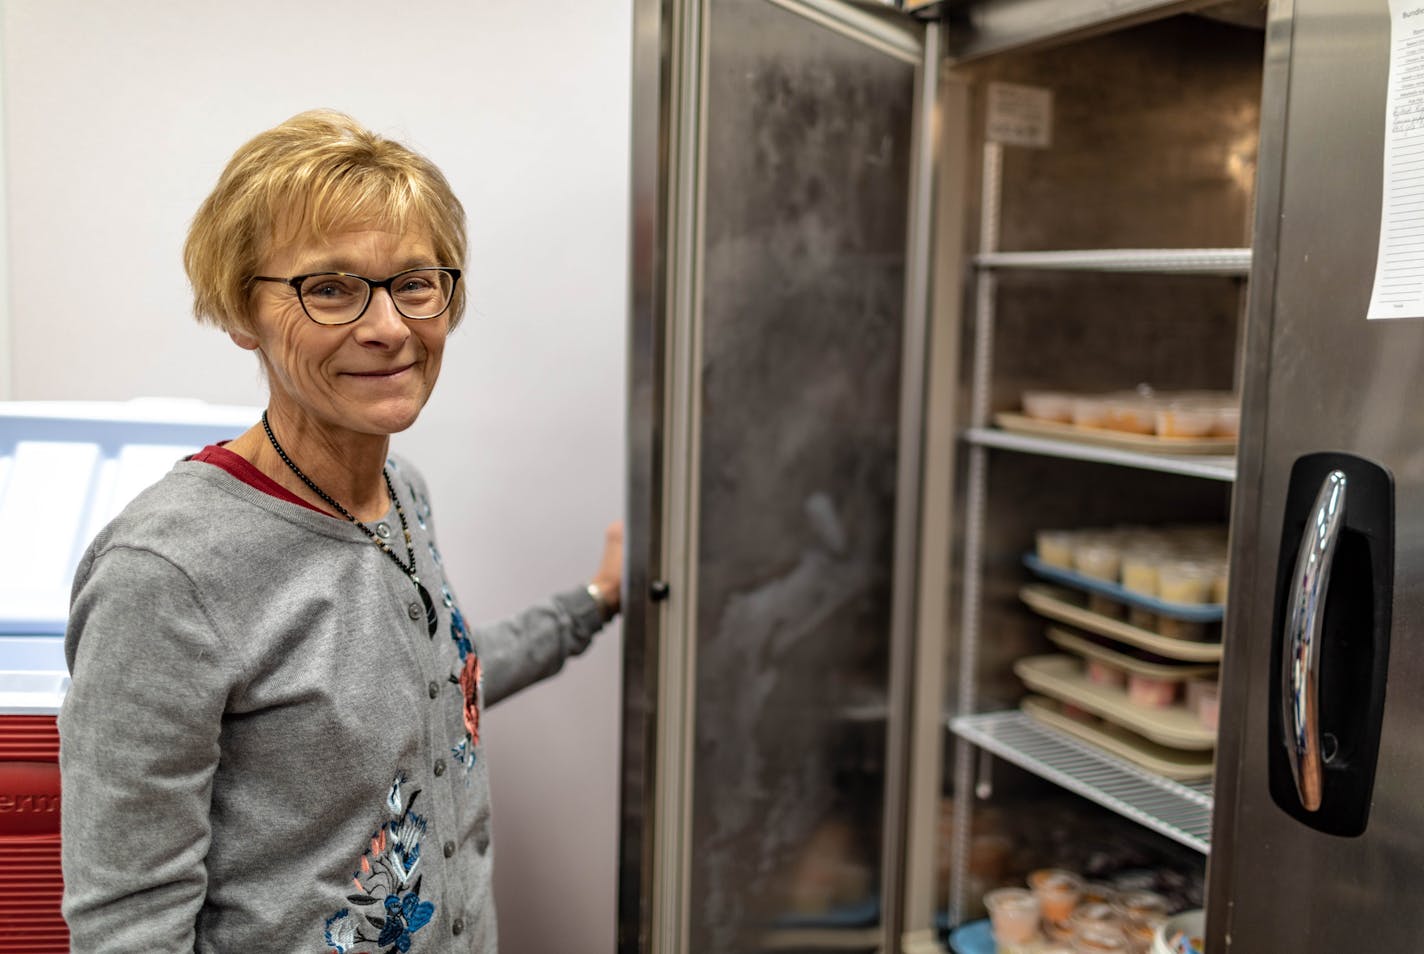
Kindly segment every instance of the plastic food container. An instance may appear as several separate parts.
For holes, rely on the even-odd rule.
[[[1069,919],[1069,924],[1075,933],[1089,925],[1099,925],[1118,926],[1121,919],[1118,913],[1110,903],[1099,901],[1080,903]]]
[[[1219,684],[1216,680],[1199,679],[1190,681],[1187,686],[1187,704],[1204,727],[1214,730],[1218,729],[1219,697],[1220,693]]]
[[[1179,438],[1201,438],[1211,435],[1216,425],[1217,408],[1199,402],[1177,401],[1158,408],[1155,415],[1155,431],[1158,437]]]
[[[1128,676],[1128,698],[1131,703],[1150,708],[1160,708],[1172,705],[1176,700],[1180,684],[1179,682],[1131,672]]]
[[[1147,435],[1153,434],[1156,426],[1157,402],[1135,395],[1128,397],[1111,397],[1104,400],[1103,422],[1101,426],[1111,430]]]
[[[1216,567],[1197,561],[1168,561],[1159,566],[1159,596],[1165,602],[1189,605],[1207,604],[1210,600],[1212,585],[1216,575]],[[1158,630],[1162,635],[1177,638],[1199,640],[1205,637],[1206,628],[1204,623],[1183,621],[1164,615],[1160,618]]]
[[[1095,685],[1111,687],[1123,687],[1127,680],[1127,674],[1123,669],[1095,658],[1089,658],[1086,662],[1085,671],[1088,681]]]
[[[1199,909],[1174,915],[1156,929],[1150,954],[1205,954],[1205,912]]]
[[[1071,950],[1078,954],[1127,954],[1130,950],[1127,938],[1117,927],[1106,925],[1095,925],[1086,927],[1073,935]]]
[[[1153,598],[1159,596],[1159,566],[1165,555],[1165,548],[1160,545],[1135,545],[1124,550],[1121,565],[1121,582],[1126,590]],[[1128,624],[1147,630],[1155,630],[1158,625],[1158,614],[1140,607],[1128,606]]]
[[[1076,534],[1071,531],[1061,530],[1041,530],[1035,534],[1035,547],[1038,558],[1048,565],[1069,570],[1073,569],[1074,549]]]
[[[1101,428],[1105,427],[1108,413],[1108,401],[1101,397],[1084,397],[1075,397],[1072,402],[1071,421],[1075,426]]]
[[[1089,904],[1100,903],[1111,905],[1116,899],[1119,892],[1111,885],[1104,882],[1093,881],[1084,883],[1082,898],[1082,904]]]
[[[1238,437],[1239,433],[1240,409],[1239,405],[1232,403],[1221,406],[1216,413],[1212,435],[1217,437],[1232,438]]]
[[[1070,918],[1081,897],[1083,881],[1077,874],[1061,869],[1040,869],[1030,873],[1027,880],[1038,902],[1044,921],[1062,923]]]
[[[984,897],[984,903],[989,914],[995,940],[1001,945],[1025,944],[1034,941],[1039,937],[1040,903],[1034,892],[1021,888],[1002,888],[988,892]]]
[[[1037,420],[1071,423],[1073,419],[1073,396],[1061,391],[1023,391],[1022,404],[1025,416]]]
[[[1211,602],[1219,604],[1226,604],[1229,591],[1229,570],[1227,565],[1223,560],[1215,569],[1211,589]]]
[[[1122,892],[1112,906],[1124,920],[1152,920],[1155,924],[1166,920],[1169,906],[1166,898],[1155,892],[1143,890]]]

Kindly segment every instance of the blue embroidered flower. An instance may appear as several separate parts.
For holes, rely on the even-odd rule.
[[[430,901],[422,902],[416,892],[410,892],[403,897],[393,894],[386,896],[384,904],[387,915],[377,942],[379,946],[393,945],[403,954],[411,949],[412,935],[429,922],[433,916],[434,906]]]
[[[401,772],[394,777],[383,806],[391,815],[371,836],[369,849],[360,857],[358,869],[351,875],[354,892],[345,896],[346,905],[324,920],[323,937],[329,954],[406,954],[413,945],[412,935],[432,919],[436,904],[420,899],[423,877],[416,874],[421,855],[421,841],[427,830],[427,819],[412,810],[421,790],[407,787],[407,776]]]
[[[462,614],[456,606],[450,604],[451,615],[450,634],[458,649],[460,662],[464,663],[468,655],[474,650],[468,635],[468,631]]]
[[[339,954],[346,954],[357,941],[356,933],[357,923],[347,908],[342,908],[324,922],[324,937],[326,944]]]

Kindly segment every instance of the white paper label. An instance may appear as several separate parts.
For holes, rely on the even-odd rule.
[[[1383,193],[1379,247],[1374,283],[1368,313],[1370,319],[1424,317],[1424,3],[1419,0],[1390,0],[1391,44],[1385,132]]]
[[[1051,144],[1052,128],[1052,91],[1045,88],[998,82],[988,84],[987,103],[986,136],[989,141],[1010,145],[1046,148]]]

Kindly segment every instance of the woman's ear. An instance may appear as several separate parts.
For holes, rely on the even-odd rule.
[[[259,342],[257,338],[245,332],[231,331],[228,335],[234,343],[245,350],[254,351],[259,349]]]

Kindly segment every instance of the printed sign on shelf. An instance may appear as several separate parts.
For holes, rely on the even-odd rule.
[[[1053,93],[1046,88],[999,82],[988,84],[987,101],[986,136],[989,141],[1007,145],[1046,148],[1051,145],[1052,133]]]

